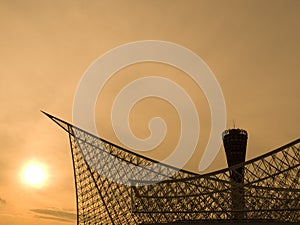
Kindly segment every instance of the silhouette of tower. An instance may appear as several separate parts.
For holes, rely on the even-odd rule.
[[[227,161],[228,167],[233,168],[230,170],[231,190],[231,195],[232,219],[245,219],[245,214],[243,211],[245,210],[244,189],[244,167],[243,163],[245,162],[246,150],[248,136],[246,131],[241,129],[230,129],[223,132],[223,142],[226,154]],[[239,167],[238,164],[243,164]]]

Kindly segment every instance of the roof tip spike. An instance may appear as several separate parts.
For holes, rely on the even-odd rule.
[[[42,110],[39,111],[48,117],[51,118],[53,118],[53,116],[52,116],[48,113]]]
[[[58,118],[42,110],[40,110],[41,112],[57,124],[61,127],[68,132],[69,132],[68,129],[69,126],[74,126],[70,124],[69,123]]]

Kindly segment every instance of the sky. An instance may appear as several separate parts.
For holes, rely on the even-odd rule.
[[[113,48],[130,42],[142,40],[163,40],[179,44],[191,50],[204,60],[214,73],[222,89],[226,104],[228,129],[234,126],[246,129],[249,134],[247,159],[253,158],[299,138],[300,112],[299,100],[300,42],[300,2],[296,0],[165,0],[158,1],[142,0],[104,0],[43,0],[0,0],[0,97],[1,101],[0,120],[1,125],[0,134],[0,224],[47,225],[76,224],[76,210],[72,162],[67,134],[42,114],[39,110],[43,110],[72,123],[72,106],[77,87],[82,76],[90,64],[97,58]],[[97,128],[102,137],[120,145],[113,132],[109,115],[113,98],[123,85],[146,74],[157,74],[173,79],[189,92],[197,107],[201,124],[201,131],[197,149],[184,168],[197,172],[198,165],[209,136],[210,126],[210,114],[207,102],[203,94],[183,72],[169,66],[156,63],[145,63],[141,65],[133,65],[120,71],[108,82],[99,96],[96,108],[96,116]],[[178,117],[170,105],[159,99],[145,99],[132,110],[131,119],[131,127],[137,136],[144,138],[150,133],[147,128],[148,120],[156,114],[164,116],[170,132],[163,143],[156,149],[144,154],[160,160],[168,155],[179,135],[179,126]],[[32,187],[21,179],[24,168],[32,162],[36,162],[42,165],[47,175],[42,187]],[[212,165],[203,173],[226,167],[224,152],[222,148]]]

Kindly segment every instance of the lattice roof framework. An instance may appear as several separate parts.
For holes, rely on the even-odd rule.
[[[81,129],[49,114],[45,114],[69,133],[75,180],[77,208],[77,224],[153,224],[194,221],[232,221],[234,213],[243,213],[245,221],[266,221],[299,222],[300,214],[300,138],[273,151],[232,167],[201,175],[160,163],[154,160],[135,153],[88,133]],[[229,173],[239,167],[243,167],[245,175],[242,186],[244,193],[245,208],[233,210],[231,206],[231,193],[232,181]]]

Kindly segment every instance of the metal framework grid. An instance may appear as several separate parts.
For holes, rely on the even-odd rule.
[[[77,224],[154,224],[195,221],[232,221],[237,214],[242,215],[243,221],[266,221],[299,222],[300,214],[300,139],[268,153],[256,158],[235,166],[204,175],[200,175],[183,170],[178,170],[170,165],[160,164],[153,160],[129,151],[86,132],[64,121],[45,113],[50,118],[69,133],[75,180],[77,207]],[[235,187],[242,188],[244,192],[244,198],[240,200],[245,202],[245,209],[232,209],[232,181],[229,174],[239,167],[244,167],[244,184],[235,184]],[[119,180],[119,182],[112,181],[115,179]]]

